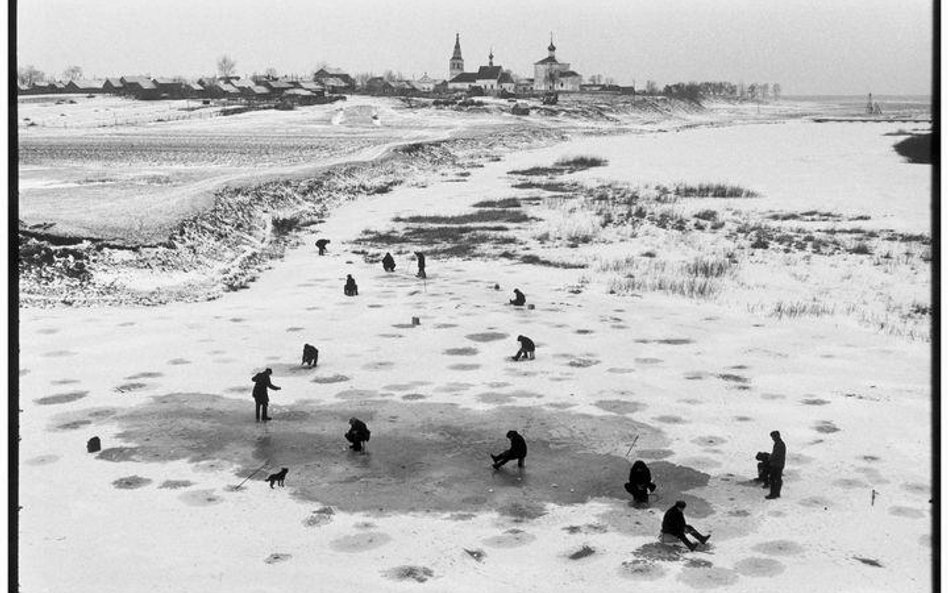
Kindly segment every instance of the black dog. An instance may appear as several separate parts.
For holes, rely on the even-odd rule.
[[[279,486],[284,487],[284,481],[288,472],[288,468],[282,468],[280,472],[273,474],[269,475],[267,479],[270,485],[271,490],[274,486],[275,481]]]
[[[319,352],[317,348],[309,344],[304,344],[303,351],[302,362],[303,366],[307,364],[312,367],[317,365]]]
[[[765,487],[769,487],[770,479],[770,469],[769,465],[770,459],[770,454],[766,452],[758,452],[754,458],[760,463],[757,464],[758,472],[758,476],[755,480],[762,482]]]

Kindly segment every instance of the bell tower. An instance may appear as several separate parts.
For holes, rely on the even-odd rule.
[[[456,35],[456,40],[452,57],[449,62],[449,80],[464,72],[464,62],[462,57],[459,39],[459,32]]]

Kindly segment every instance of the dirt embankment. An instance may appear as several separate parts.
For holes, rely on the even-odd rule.
[[[91,238],[61,236],[43,225],[19,225],[19,279],[21,306],[86,306],[96,304],[128,304],[155,305],[170,302],[214,299],[225,291],[246,287],[270,259],[280,257],[287,246],[298,241],[298,231],[317,224],[335,204],[362,196],[385,193],[399,185],[432,181],[489,160],[497,160],[503,152],[564,140],[568,134],[620,133],[636,123],[662,121],[679,128],[697,124],[690,117],[705,110],[697,103],[666,99],[629,99],[613,97],[595,101],[569,98],[556,105],[537,108],[534,115],[510,125],[474,127],[449,140],[402,145],[369,161],[343,163],[306,178],[294,177],[260,183],[231,184],[214,191],[213,206],[178,224],[164,241],[123,245]],[[494,101],[483,109],[506,109],[508,105]]]
[[[190,301],[214,299],[225,291],[241,289],[254,280],[268,260],[280,257],[286,248],[298,241],[299,231],[318,224],[334,205],[358,197],[389,192],[398,185],[418,183],[450,175],[483,162],[509,150],[562,139],[562,132],[514,126],[503,131],[445,141],[402,145],[374,161],[345,164],[329,168],[316,177],[221,188],[215,192],[212,207],[179,224],[164,242],[147,245],[121,245],[103,241],[60,237],[35,227],[19,229],[19,272],[21,306],[84,306],[96,304],[127,304],[154,305],[177,301]]]

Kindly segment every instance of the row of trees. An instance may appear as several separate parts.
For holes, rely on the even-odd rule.
[[[779,83],[753,83],[747,86],[742,82],[737,84],[725,81],[676,83],[665,86],[660,90],[654,80],[649,80],[641,94],[648,95],[660,95],[691,100],[698,100],[702,98],[721,97],[727,97],[754,100],[780,100],[782,90]]]
[[[47,81],[47,74],[32,65],[27,66],[19,67],[17,71],[17,81],[21,84],[28,86]],[[62,80],[68,82],[83,79],[83,71],[81,67],[77,66],[69,66],[62,74]]]

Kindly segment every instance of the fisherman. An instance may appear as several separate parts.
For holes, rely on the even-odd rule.
[[[356,283],[351,274],[347,274],[347,279],[344,288],[344,294],[347,296],[358,296],[358,287]]]
[[[515,295],[514,299],[509,301],[510,304],[516,306],[521,306],[525,305],[526,301],[525,296],[517,287],[513,291]]]
[[[387,251],[385,255],[382,259],[382,264],[384,271],[389,272],[393,272],[396,266],[395,261],[391,254]]]
[[[426,278],[426,273],[425,269],[426,261],[425,256],[422,252],[418,251],[415,254],[417,259],[418,271],[416,277],[424,279]]]
[[[652,481],[650,470],[643,460],[636,460],[630,469],[629,480],[625,485],[625,489],[633,496],[633,500],[637,503],[648,503],[648,494],[656,489],[656,485]]]
[[[272,374],[272,369],[266,368],[265,370],[253,376],[252,379],[254,385],[252,394],[255,401],[255,414],[257,422],[272,420],[268,415],[268,406],[269,400],[268,393],[268,389],[280,390],[281,388],[272,384],[270,378]],[[262,419],[261,416],[261,409],[262,411]]]
[[[350,429],[345,434],[345,438],[351,443],[350,448],[355,451],[359,452],[363,451],[363,443],[370,440],[370,431],[364,422],[352,416],[349,420]]]
[[[686,537],[686,533],[694,536],[701,544],[705,544],[711,535],[704,536],[691,526],[687,524],[683,512],[686,507],[686,503],[680,499],[670,508],[666,512],[663,518],[661,529],[662,534],[668,534],[679,539],[693,552],[698,546]]]
[[[517,361],[523,356],[527,359],[534,359],[536,346],[531,339],[520,334],[517,339],[520,343],[520,349],[513,357],[513,361]]]
[[[774,499],[779,498],[782,486],[782,473],[785,465],[786,451],[786,445],[782,440],[779,431],[773,430],[770,435],[774,443],[768,464],[769,472],[770,494],[764,497],[767,499]]]
[[[764,488],[770,488],[770,467],[769,469],[770,454],[766,452],[758,452],[755,457],[758,462],[757,466],[758,472],[758,477],[754,480],[762,483]]]
[[[498,469],[511,460],[516,459],[520,468],[524,467],[524,460],[527,454],[527,447],[524,439],[516,430],[511,430],[506,433],[506,437],[510,440],[510,448],[499,455],[491,455],[494,470]]]
[[[318,254],[321,256],[325,254],[326,249],[326,245],[332,242],[328,239],[320,239],[315,242],[315,244],[319,250]]]

